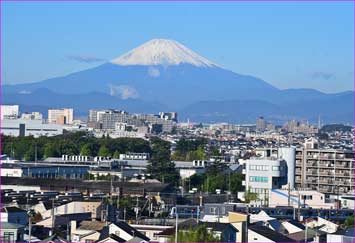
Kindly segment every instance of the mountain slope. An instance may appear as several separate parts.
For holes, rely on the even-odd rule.
[[[217,65],[206,59],[200,56],[183,45],[173,40],[159,39],[153,39],[123,55],[111,61],[111,63],[121,65],[144,65],[148,66],[157,65],[170,65],[189,64],[200,67],[213,67]]]
[[[203,68],[188,64],[165,66],[160,65],[152,66],[137,65],[131,66],[124,66],[108,63],[96,67],[61,77],[47,80],[35,83],[10,86],[4,86],[4,91],[9,93],[32,92],[40,88],[46,88],[53,91],[64,94],[76,94],[94,92],[101,92],[113,95],[124,99],[129,98],[139,98],[143,100],[163,103],[170,106],[179,107],[202,100],[215,99],[226,99],[258,97],[268,95],[273,96],[278,90],[264,81],[250,76],[240,75],[218,67],[208,68]]]
[[[227,70],[197,54],[178,42],[172,40],[154,39],[109,62],[96,67],[62,76],[33,83],[3,86],[3,103],[16,103],[30,106],[44,106],[53,107],[68,106],[73,107],[81,113],[85,113],[89,108],[110,108],[125,109],[130,112],[155,112],[159,110],[179,110],[183,117],[193,117],[197,120],[209,121],[254,121],[257,116],[262,115],[272,117],[276,120],[285,120],[292,118],[312,119],[321,115],[330,122],[353,121],[353,102],[354,92],[344,92],[336,94],[327,94],[311,89],[297,89],[279,90],[261,79],[251,76],[243,75]]]

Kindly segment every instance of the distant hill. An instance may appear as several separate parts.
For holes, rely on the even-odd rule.
[[[3,103],[14,103],[23,105],[29,109],[33,107],[73,107],[78,114],[84,114],[91,108],[111,108],[124,109],[130,112],[157,112],[161,110],[178,110],[181,114],[181,118],[189,117],[196,121],[213,121],[248,122],[255,121],[256,117],[262,115],[279,121],[294,118],[313,120],[320,115],[326,122],[353,122],[354,100],[354,92],[350,91],[336,94],[327,94],[311,89],[293,89],[281,90],[274,87],[261,79],[251,76],[238,74],[222,67],[200,56],[176,41],[161,39],[154,39],[109,62],[93,68],[64,76],[31,83],[3,86]]]

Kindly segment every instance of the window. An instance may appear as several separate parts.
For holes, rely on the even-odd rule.
[[[267,165],[250,165],[249,168],[250,170],[261,171],[267,171],[269,170],[269,166]]]
[[[266,177],[261,177],[251,176],[250,178],[249,176],[249,181],[252,182],[260,182],[264,183],[268,182],[268,178]]]
[[[4,232],[3,234],[4,242],[15,242],[14,233],[15,232]]]
[[[302,195],[302,200],[312,200],[312,195]]]
[[[210,213],[215,214],[216,210],[216,208],[212,207],[210,209]]]
[[[272,170],[275,171],[280,171],[280,167],[278,166],[272,166]]]
[[[226,212],[226,208],[224,207],[223,207],[221,209],[223,216]]]

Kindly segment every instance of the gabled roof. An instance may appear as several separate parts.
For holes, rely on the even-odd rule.
[[[285,221],[297,227],[298,228],[303,229],[301,230],[305,230],[306,226],[305,228],[305,225],[302,224],[295,220],[291,219],[292,220],[287,220]]]
[[[283,235],[280,233],[276,232],[265,226],[251,225],[247,228],[275,242],[296,242],[296,241]]]
[[[125,242],[125,240],[114,234],[110,234],[109,237],[110,238],[116,241],[117,242]]]
[[[316,235],[321,236],[319,235],[324,235],[327,233],[322,231],[313,229],[312,228],[308,228],[307,231],[307,241],[312,241]],[[300,241],[304,242],[304,241],[306,237],[306,230],[294,233],[288,235],[288,237],[296,241]]]
[[[116,226],[123,230],[130,235],[132,235],[134,237],[138,237],[144,239],[142,240],[150,241],[150,239],[142,233],[137,230],[136,229],[132,227],[128,224],[122,221],[119,221],[113,224],[117,225]]]
[[[61,237],[55,234],[53,234],[53,235],[43,240],[42,242],[54,242],[58,243],[56,242],[61,242],[66,243],[67,241]]]
[[[208,229],[209,228],[210,228],[214,231],[219,232],[223,232],[226,228],[230,226],[238,232],[238,231],[235,227],[228,223],[209,222],[204,222],[202,223],[200,224],[202,225],[206,225]]]
[[[97,241],[99,242],[104,240],[108,238],[110,238],[118,242],[125,242],[125,240],[114,234],[109,234],[109,227],[107,226],[105,226],[102,230],[98,240]]]

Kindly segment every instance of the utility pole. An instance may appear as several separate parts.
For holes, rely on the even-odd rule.
[[[175,243],[179,242],[178,241],[178,214],[177,207],[175,207],[176,220],[175,225],[176,223],[175,228]]]
[[[51,211],[52,221],[52,227],[51,234],[50,236],[54,235],[55,221],[54,205],[54,198],[52,198],[52,207]]]
[[[298,222],[300,219],[300,194],[298,190]]]
[[[288,183],[288,205],[290,208],[290,183]]]
[[[136,213],[135,211],[136,215],[136,225],[138,222],[138,212],[139,214],[138,210],[139,212],[138,205],[139,207],[138,195],[136,198],[136,211],[135,209]]]
[[[71,222],[67,223],[67,241],[69,242],[71,241],[70,237],[71,239],[70,234],[71,236],[70,231],[70,223]]]
[[[28,211],[29,226],[29,238],[28,242],[31,243],[31,232],[32,228],[31,215],[31,210]]]
[[[197,206],[197,215],[196,222],[199,223],[200,212],[200,208],[201,207]]]
[[[148,208],[148,216],[150,219],[151,211],[151,207],[152,205],[150,195],[150,191],[148,194],[148,205],[149,203]]]
[[[118,222],[120,219],[120,211],[121,213],[120,208],[120,188],[118,188],[118,192],[117,195],[118,193],[117,197],[116,206],[118,214]]]
[[[109,210],[109,204],[107,196],[106,199],[106,213],[105,218],[106,226],[108,226],[108,222]]]

